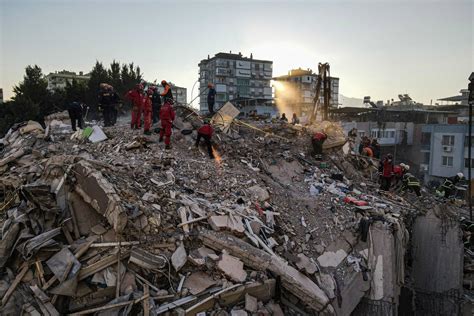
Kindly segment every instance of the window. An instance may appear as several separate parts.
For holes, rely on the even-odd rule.
[[[250,80],[248,79],[243,79],[237,78],[237,85],[240,86],[249,86],[250,82]]]
[[[447,156],[442,156],[442,166],[451,167],[453,166],[453,157]]]
[[[423,163],[425,164],[429,164],[430,160],[430,154],[429,152],[425,152],[424,155]]]
[[[465,136],[465,139],[464,146],[467,147],[469,146],[469,136]],[[471,142],[474,147],[474,136],[471,136]]]
[[[455,139],[454,135],[443,135],[442,140],[442,145],[445,146],[453,146],[455,141]]]
[[[365,131],[359,131],[358,133],[360,138],[364,137],[365,135]]]
[[[469,168],[469,160],[470,159],[466,158],[464,160],[464,166],[465,168]],[[474,167],[474,159],[471,159],[471,169],[473,169]]]
[[[430,145],[431,141],[431,133],[429,132],[422,132],[421,137],[421,144],[424,145]]]

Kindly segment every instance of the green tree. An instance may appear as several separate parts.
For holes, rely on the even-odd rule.
[[[110,78],[108,72],[104,67],[102,63],[97,60],[95,65],[90,73],[90,78],[88,82],[88,90],[86,96],[86,103],[95,111],[97,110],[98,100],[99,85],[102,83],[110,83]]]

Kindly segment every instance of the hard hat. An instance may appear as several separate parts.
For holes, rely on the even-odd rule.
[[[212,88],[213,86],[213,84],[212,83],[208,83],[208,88]]]
[[[162,80],[161,83],[164,87],[167,83],[167,81],[166,80]]]
[[[460,172],[456,174],[458,175],[457,176],[460,178],[464,178],[464,174]]]

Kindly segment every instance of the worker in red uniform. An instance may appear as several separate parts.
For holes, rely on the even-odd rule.
[[[381,184],[380,189],[386,191],[390,189],[393,173],[393,158],[391,154],[387,154],[381,161],[379,167],[379,172],[381,173],[380,184]]]
[[[167,103],[173,104],[173,96],[172,92],[171,87],[167,82],[166,80],[162,80],[162,82],[161,83],[164,88],[164,91],[160,94],[163,99],[163,103],[169,102]]]
[[[204,139],[206,145],[208,150],[209,157],[214,160],[214,156],[212,148],[212,144],[211,139],[214,131],[210,123],[210,119],[205,119],[204,121],[204,125],[199,128],[198,131],[196,143],[196,147],[198,147],[200,142],[201,138]]]
[[[151,135],[152,115],[153,110],[152,106],[152,103],[153,89],[148,88],[147,93],[144,97],[143,105],[144,125],[144,134],[147,135]]]
[[[164,137],[165,144],[165,148],[167,149],[171,149],[171,143],[172,125],[175,118],[175,113],[173,108],[170,102],[166,101],[165,101],[164,105],[161,107],[159,116],[160,116],[161,125],[159,142],[162,142]]]
[[[321,131],[322,132],[317,132],[313,135],[312,140],[313,153],[314,153],[316,159],[320,160],[322,159],[323,145],[324,141],[327,139],[327,135],[325,132]]]
[[[141,84],[137,84],[134,89],[127,92],[125,96],[125,98],[131,101],[132,103],[132,109],[131,128],[134,129],[140,129],[141,127],[141,116],[143,100],[143,95],[142,97],[143,89],[143,85]]]
[[[403,176],[409,171],[410,167],[410,166],[404,163],[400,163],[399,165],[394,165],[393,170],[393,177],[392,182],[393,180],[393,186],[396,188],[394,189],[399,189],[403,179]]]
[[[368,147],[364,147],[362,151],[362,155],[365,156],[370,157],[370,158],[374,157],[373,151],[372,148],[367,146]]]

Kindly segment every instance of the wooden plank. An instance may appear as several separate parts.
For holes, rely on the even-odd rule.
[[[17,275],[15,279],[8,289],[3,298],[2,299],[2,306],[6,306],[5,305],[8,301],[10,297],[25,275],[29,269],[29,267],[27,263],[25,263],[24,262],[23,267]]]
[[[78,280],[80,281],[112,265],[117,262],[117,254],[113,254],[108,256],[89,266],[80,270],[79,273]],[[121,260],[125,259],[126,258],[130,255],[130,251],[126,251],[126,252],[121,254]]]
[[[143,302],[143,309],[144,313],[143,316],[149,316],[150,314],[150,304],[149,299],[145,299]],[[146,284],[145,283],[143,287],[144,289],[144,294],[145,296],[149,296],[149,286]]]
[[[31,285],[30,288],[38,299],[41,302],[48,313],[48,315],[54,316],[58,316],[60,315],[50,300],[50,298],[36,285]]]
[[[190,232],[189,227],[189,225],[185,222],[187,222],[186,207],[183,206],[179,208],[178,209],[177,211],[180,217],[183,230],[187,235]]]
[[[135,300],[119,303],[108,305],[103,306],[86,310],[68,314],[69,316],[73,316],[91,314],[96,312],[114,308],[119,307],[121,307],[132,304],[136,304],[144,300],[149,298],[149,295],[144,295],[144,296],[136,300]]]

